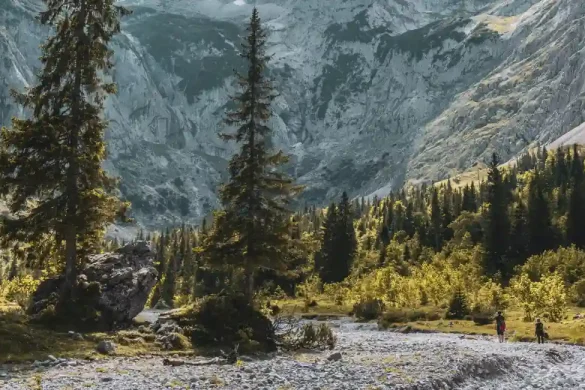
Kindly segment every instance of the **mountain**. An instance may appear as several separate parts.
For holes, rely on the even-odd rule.
[[[346,190],[352,195],[384,194],[408,181],[440,180],[484,161],[495,150],[504,161],[537,144],[549,143],[584,122],[585,4],[582,0],[338,0],[257,0],[257,6],[269,32],[270,53],[273,57],[269,72],[280,95],[273,107],[273,144],[293,155],[289,170],[307,187],[302,201],[321,204]],[[226,163],[234,148],[218,139],[217,132],[226,130],[222,121],[234,87],[233,69],[242,67],[237,53],[251,9],[250,0],[125,0],[119,2],[135,11],[123,21],[123,30],[114,44],[116,67],[112,77],[119,85],[119,94],[108,100],[106,114],[112,123],[107,136],[109,151],[107,169],[122,179],[121,191],[131,201],[137,220],[148,229],[197,221],[217,206],[216,188],[225,177]],[[39,55],[38,47],[47,32],[33,20],[40,7],[40,0],[1,0],[7,4],[0,11],[0,123],[8,125],[11,116],[23,114],[9,96],[9,88],[22,89],[33,82]]]

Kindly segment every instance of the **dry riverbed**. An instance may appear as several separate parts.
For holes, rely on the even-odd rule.
[[[342,320],[332,322],[338,338],[338,345],[334,351],[280,355],[276,355],[257,360],[245,359],[238,365],[187,366],[171,367],[163,366],[161,358],[117,358],[92,362],[63,361],[47,366],[30,367],[20,372],[12,372],[0,367],[0,388],[9,390],[41,389],[45,390],[82,389],[143,390],[166,389],[281,389],[425,389],[585,389],[585,348],[569,346],[511,343],[499,344],[492,338],[437,334],[406,334],[378,331],[374,324],[357,324]],[[341,353],[341,360],[328,359],[339,356],[335,352]]]

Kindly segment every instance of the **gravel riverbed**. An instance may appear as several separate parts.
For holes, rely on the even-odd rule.
[[[332,321],[339,343],[334,351],[315,353],[282,354],[259,360],[245,359],[242,365],[183,366],[173,367],[163,366],[161,358],[117,358],[93,362],[68,362],[52,367],[39,367],[15,374],[0,371],[0,389],[29,390],[32,383],[40,381],[42,390],[84,389],[141,390],[168,389],[248,389],[252,390],[317,389],[466,389],[585,389],[585,348],[549,344],[497,343],[495,338],[469,337],[441,334],[404,334],[379,331],[371,324],[356,324],[344,321]],[[341,359],[335,362],[327,359],[335,352],[341,352]]]

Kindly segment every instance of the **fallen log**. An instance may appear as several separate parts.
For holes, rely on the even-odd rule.
[[[163,361],[163,365],[168,366],[181,366],[185,365],[190,366],[202,366],[218,364],[228,364],[228,362],[223,359],[217,358],[201,361],[191,361],[171,359],[165,358]]]

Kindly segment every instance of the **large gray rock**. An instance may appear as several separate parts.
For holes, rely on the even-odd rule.
[[[127,322],[134,318],[143,310],[151,290],[155,285],[157,277],[157,272],[153,265],[154,253],[147,242],[137,242],[127,245],[115,252],[91,256],[88,263],[82,273],[86,276],[88,282],[97,282],[101,284],[101,294],[98,306],[110,313],[112,320],[116,322]]]
[[[74,299],[80,300],[73,305],[91,307],[102,314],[95,320],[96,324],[103,328],[111,328],[122,325],[127,324],[143,310],[149,295],[157,280],[157,272],[153,265],[155,255],[148,242],[141,241],[128,244],[112,253],[91,255],[78,276],[76,285],[73,293]],[[49,304],[54,303],[55,297],[63,282],[63,278],[45,280],[38,288],[33,297],[33,302],[29,311],[31,315],[39,313]],[[82,313],[82,308],[74,308]]]

